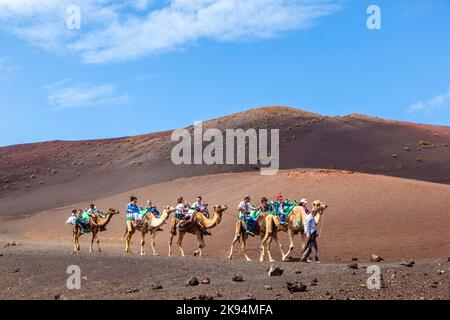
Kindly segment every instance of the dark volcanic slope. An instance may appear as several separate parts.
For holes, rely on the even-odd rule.
[[[0,215],[11,214],[26,214],[94,198],[115,194],[152,183],[170,180],[176,178],[216,173],[255,170],[254,166],[218,166],[214,165],[174,166],[170,159],[171,143],[170,139],[171,131],[132,137],[106,140],[65,142],[57,141],[12,146],[0,148]],[[281,168],[323,168],[351,170],[446,183],[450,182],[450,128],[390,121],[358,115],[342,117],[326,117],[292,108],[268,107],[248,111],[212,120],[204,124],[204,128],[213,127],[223,130],[229,128],[280,128],[280,148]],[[420,141],[428,142],[424,148],[418,148]]]

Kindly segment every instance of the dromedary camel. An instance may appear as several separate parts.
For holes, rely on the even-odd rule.
[[[110,208],[108,212],[104,218],[102,218],[97,214],[89,220],[88,226],[92,234],[90,246],[90,252],[93,252],[93,244],[95,240],[97,240],[98,250],[100,253],[101,251],[99,243],[100,242],[97,236],[99,230],[107,225],[110,221],[113,215],[121,213],[114,208]],[[73,224],[73,253],[76,253],[80,251],[79,239],[82,234],[80,224]]]
[[[223,212],[229,208],[225,205],[216,205],[213,209],[213,217],[209,218],[205,217],[203,213],[199,212],[194,213],[193,222],[186,225],[179,232],[177,243],[179,247],[182,256],[184,257],[185,255],[182,245],[183,238],[186,233],[193,234],[197,236],[197,241],[198,245],[196,250],[193,251],[194,256],[200,255],[198,256],[202,257],[203,255],[202,250],[205,246],[204,235],[204,230],[212,229],[221,222]],[[170,224],[169,249],[168,255],[171,256],[173,255],[172,248],[173,237],[177,234],[177,225],[180,220],[173,218]]]
[[[282,255],[283,261],[286,261],[289,257],[294,248],[294,235],[300,233],[302,240],[302,249],[304,246],[304,231],[303,227],[307,215],[303,207],[297,205],[288,216],[286,225],[281,225],[278,217],[270,215],[266,217],[266,232],[262,241],[262,245],[266,244],[269,259],[272,260],[270,250],[270,246],[272,239],[276,239],[277,232],[278,230],[287,232],[289,237],[290,245],[288,252]],[[312,203],[312,209],[310,209],[318,214],[315,217],[316,223],[318,224],[322,215],[327,207],[327,204],[317,200]]]
[[[233,255],[234,247],[235,243],[241,241],[241,248],[245,257],[247,261],[253,261],[249,257],[246,252],[246,242],[249,236],[246,231],[245,222],[240,219],[236,221],[235,228],[235,235],[233,240],[231,244],[230,252],[228,257],[231,261]],[[261,212],[258,216],[256,221],[257,223],[253,233],[260,236],[260,261],[264,261],[265,253],[265,246],[262,242],[266,232],[266,219],[269,213],[265,212]],[[278,240],[276,232],[273,236],[273,240],[277,243],[283,255],[282,244]],[[270,256],[269,257],[270,261],[273,261]]]
[[[160,217],[155,217],[153,214],[149,213],[145,216],[144,221],[141,225],[137,226],[131,225],[131,231],[128,226],[123,237],[126,239],[125,242],[126,247],[125,249],[126,253],[132,253],[130,249],[130,244],[132,237],[136,230],[141,232],[141,255],[145,255],[144,249],[145,241],[145,235],[149,232],[151,236],[151,248],[154,256],[160,255],[156,252],[155,243],[155,238],[159,228],[166,222],[169,217],[171,213],[175,211],[175,208],[166,206],[161,213]]]

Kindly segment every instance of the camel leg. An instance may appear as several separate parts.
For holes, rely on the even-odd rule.
[[[260,244],[260,260],[261,262],[264,261],[266,253],[265,252],[265,246],[263,242],[264,237],[265,236],[261,235]]]
[[[240,237],[240,233],[238,233],[240,232],[236,233],[232,241],[230,250],[229,257],[228,255],[229,260],[233,260],[232,259],[234,248],[235,243],[238,242]]]
[[[151,248],[154,256],[159,256],[159,255],[156,251],[156,247],[155,242],[156,232],[153,232],[151,235]]]
[[[77,229],[77,228],[78,227],[74,226],[73,231],[73,249],[72,254],[78,253],[77,252],[77,232],[78,234]]]
[[[172,246],[173,238],[174,236],[172,232],[171,232],[169,236],[169,249],[168,256],[173,256]]]
[[[282,257],[284,257],[284,253],[283,251],[282,244],[279,242],[278,237],[276,232],[274,232],[271,237],[270,236],[267,242],[267,250],[270,263],[275,261],[271,255],[271,253],[270,249],[272,241],[276,241],[275,242],[280,249]]]
[[[95,239],[96,233],[93,229],[92,232],[92,234],[91,238],[90,247],[89,251],[92,252],[93,252],[93,244]]]
[[[145,254],[144,248],[145,242],[145,236],[146,232],[145,231],[141,231],[141,256],[144,256]]]
[[[271,237],[269,237],[266,243],[267,249],[266,247],[268,257],[270,262],[274,262],[276,260],[272,257],[270,249],[273,238],[275,235],[275,233],[273,233]]]
[[[129,220],[127,220],[126,223],[125,243],[125,252],[128,253],[133,254],[133,253],[130,247],[132,237],[136,230],[135,229],[133,225],[133,221]]]
[[[95,236],[98,248],[98,252],[102,252],[101,248],[100,247],[100,241],[97,233]]]
[[[294,237],[293,232],[289,229],[288,228],[288,233],[290,244],[290,246],[288,252],[284,255],[283,256],[283,261],[287,261],[287,260],[289,257],[294,248]]]
[[[79,239],[81,235],[81,233],[78,233],[76,236],[76,246],[78,253],[80,250],[80,246]]]
[[[247,235],[245,235],[242,237],[242,241],[241,246],[244,256],[245,257],[247,261],[252,261],[250,257],[247,255],[246,250],[246,245]]]
[[[273,237],[273,239],[279,248],[281,253],[282,258],[285,255],[284,252],[282,243],[279,240],[277,234],[274,234]]]
[[[133,254],[133,253],[130,247],[132,237],[134,233],[134,230],[130,230],[132,231],[127,231],[126,238],[126,250],[125,248],[126,253],[128,253]]]
[[[306,233],[302,232],[300,233],[301,239],[301,248],[302,252],[304,251],[306,247],[305,234]]]
[[[182,247],[182,241],[185,233],[181,231],[180,231],[178,236],[177,245],[179,246],[180,252],[182,257],[185,257],[185,255],[184,251]]]
[[[203,257],[202,248],[205,247],[204,237],[200,231],[198,231],[196,232],[197,238],[197,242],[198,246],[197,250],[196,250],[193,252],[194,256],[200,255],[199,256],[199,257]]]

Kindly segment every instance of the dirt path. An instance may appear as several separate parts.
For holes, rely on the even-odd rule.
[[[443,260],[418,262],[412,267],[402,266],[398,263],[384,263],[378,264],[381,269],[384,284],[382,289],[370,291],[365,285],[369,275],[366,268],[371,263],[359,263],[358,269],[352,269],[347,265],[351,262],[310,264],[295,262],[277,263],[285,272],[280,276],[268,278],[267,271],[270,264],[266,263],[192,258],[140,256],[124,256],[121,246],[105,245],[103,253],[85,253],[70,255],[71,247],[69,243],[33,242],[20,242],[20,245],[4,247],[6,242],[0,237],[0,253],[0,299],[81,299],[172,299],[201,298],[228,299],[323,299],[450,299],[449,262]],[[81,290],[67,290],[66,281],[69,276],[66,272],[69,265],[78,265],[81,271]],[[307,285],[306,292],[290,293],[287,289],[287,282],[299,281]],[[210,284],[200,284],[196,286],[186,286],[186,281],[195,275],[200,282],[205,277],[210,278]],[[243,282],[232,282],[233,275],[243,276]],[[153,285],[161,285],[162,289],[152,289]],[[273,288],[266,291],[265,286]]]

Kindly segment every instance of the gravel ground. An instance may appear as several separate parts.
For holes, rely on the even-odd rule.
[[[412,268],[396,263],[377,263],[382,273],[382,288],[378,290],[368,290],[366,283],[369,276],[367,266],[372,264],[353,261],[334,263],[302,263],[294,261],[274,264],[285,270],[281,276],[269,277],[267,273],[270,263],[251,262],[193,258],[140,256],[125,256],[120,245],[105,245],[102,253],[82,253],[71,255],[71,243],[35,242],[18,241],[17,245],[4,246],[8,243],[0,238],[0,299],[237,299],[278,300],[341,299],[450,299],[450,288],[449,283],[450,264],[447,260],[433,261],[416,261]],[[72,265],[80,266],[81,273],[81,289],[68,290],[66,283],[69,276],[66,269]],[[306,291],[293,293],[288,290],[288,283],[300,282],[306,285]],[[197,277],[200,284],[191,287],[185,284],[192,277]],[[234,276],[242,276],[243,282],[236,282],[232,280]],[[205,277],[210,279],[210,284],[201,284]],[[348,266],[352,263],[357,265],[355,270]]]

